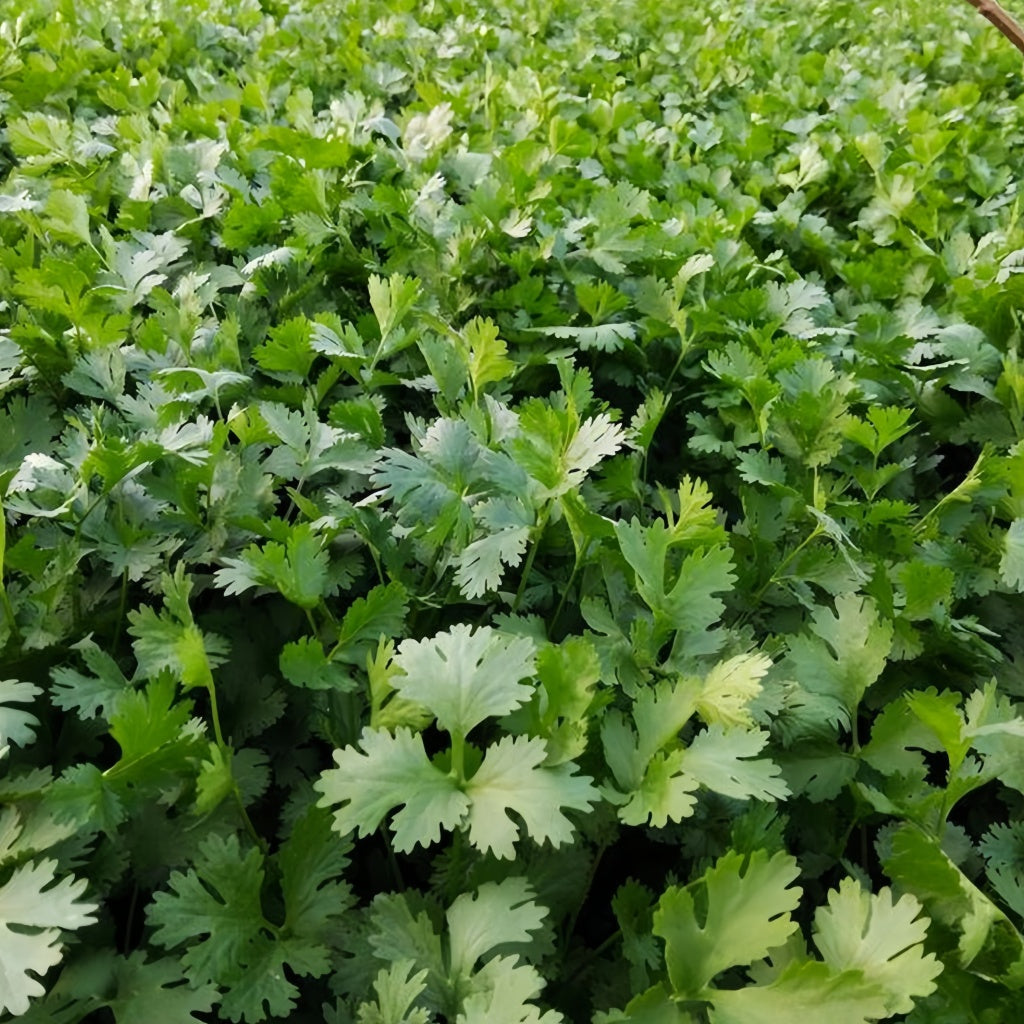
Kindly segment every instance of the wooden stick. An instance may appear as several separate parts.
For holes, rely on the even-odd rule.
[[[1016,46],[1018,50],[1024,53],[1024,30],[996,0],[966,0],[973,6],[988,20],[1009,40]]]

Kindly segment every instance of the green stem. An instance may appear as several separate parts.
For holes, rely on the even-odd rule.
[[[404,892],[406,888],[399,863],[395,854],[391,840],[387,830],[383,824],[377,829],[383,841],[385,848],[389,871],[399,892]]]
[[[116,654],[122,634],[122,630],[126,612],[128,589],[128,573],[126,568],[122,573],[117,618],[112,643],[112,650]]]
[[[919,521],[914,528],[914,534],[920,534],[936,519],[940,511],[950,502],[969,502],[972,498],[974,492],[981,483],[980,472],[982,466],[991,452],[987,445],[979,455],[975,463],[964,479],[953,490],[942,497]]]
[[[457,781],[461,785],[465,780],[464,758],[465,752],[465,736],[460,732],[453,732],[451,735],[452,740],[451,759],[451,774]]]
[[[533,531],[534,535],[523,569],[520,581],[512,607],[513,612],[517,611],[522,601],[526,589],[526,585],[530,575],[550,513],[551,507],[549,503],[542,511]]]
[[[2,603],[5,618],[7,622],[12,635],[16,635],[17,631],[17,625],[14,610],[5,586],[0,579],[0,603]]]
[[[250,837],[262,853],[266,854],[269,849],[267,842],[257,832],[245,806],[237,781],[232,781],[232,791],[237,808],[247,831]]]
[[[211,708],[211,718],[216,742],[223,752],[227,747],[222,732],[215,686],[211,678],[206,684],[206,688],[209,696]]]
[[[783,559],[766,583],[756,591],[750,602],[751,606],[757,604],[771,586],[782,579],[782,573],[805,547],[823,533],[823,528],[819,522],[807,537]]]
[[[430,561],[427,566],[424,576],[424,586],[423,590],[424,594],[431,594],[438,581],[437,567],[441,556],[441,546],[437,546],[433,552]]]
[[[215,686],[211,675],[206,686],[210,701],[211,711],[211,719],[216,743],[222,754],[226,763],[231,764],[230,758],[233,752],[225,741],[221,725]],[[232,771],[231,791],[242,821],[250,837],[261,851],[266,854],[269,846],[256,830],[245,806],[240,789]]]
[[[132,771],[164,753],[166,748],[169,744],[165,743],[125,763],[117,762],[102,773],[102,777],[108,781],[116,780],[121,776]]]
[[[562,590],[558,604],[550,620],[552,631],[557,624],[564,609],[569,594],[580,570],[581,560],[577,559],[569,578]],[[585,547],[583,553],[586,553],[587,547]]]
[[[565,980],[566,986],[573,981],[593,962],[615,945],[621,938],[621,929],[619,927],[596,947],[585,952],[576,963],[574,970]]]
[[[139,891],[138,885],[136,883],[132,888],[127,914],[127,919],[123,946],[122,951],[122,955],[127,957],[131,951],[130,940],[137,906],[137,902]]]
[[[3,606],[4,614],[12,634],[17,633],[15,614],[4,581],[4,565],[6,550],[6,519],[2,499],[0,499],[0,602]]]
[[[314,617],[310,608],[307,607],[303,609],[308,624],[312,632],[314,638],[316,637],[318,632]]]
[[[564,933],[565,937],[564,946],[566,952],[569,948],[569,942],[574,932],[580,914],[590,893],[599,866],[608,844],[603,841],[599,846],[589,868],[587,879],[581,897],[574,910],[566,926]],[[609,940],[605,941],[597,950],[602,950]],[[596,950],[593,955],[598,955]]]
[[[385,576],[383,570],[379,552],[374,546],[368,544],[367,546],[371,556],[379,582],[382,586],[386,584]]]

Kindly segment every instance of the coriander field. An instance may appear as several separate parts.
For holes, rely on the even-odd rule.
[[[0,1019],[33,1024],[867,1024],[1010,1024],[1024,1014],[1024,65],[1008,41],[963,0],[714,0],[675,4],[638,0],[0,0]]]

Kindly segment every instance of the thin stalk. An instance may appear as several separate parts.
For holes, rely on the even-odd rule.
[[[441,554],[441,546],[439,545],[434,549],[424,575],[424,592],[428,594],[432,592],[438,581],[438,576],[437,569]]]
[[[581,899],[576,906],[566,926],[565,933],[565,950],[569,949],[569,941],[575,930],[578,919],[590,893],[601,860],[607,848],[607,843],[602,842],[598,849],[590,866]]]
[[[215,686],[211,676],[205,687],[209,695],[211,710],[211,717],[216,743],[223,751],[227,747],[222,732]]]
[[[818,523],[807,537],[783,559],[766,583],[756,591],[750,603],[756,605],[770,587],[782,579],[782,573],[805,547],[823,533],[823,527]]]
[[[576,963],[572,972],[563,983],[567,985],[576,979],[588,966],[611,948],[621,939],[621,929],[618,928],[596,947],[585,952]]]
[[[383,824],[378,829],[386,850],[386,857],[389,871],[399,892],[404,892],[406,887],[399,863],[395,854],[391,840],[387,830]]]
[[[306,620],[312,632],[314,638],[316,637],[318,631],[314,617],[310,608],[306,607],[304,610]]]
[[[6,550],[6,520],[2,500],[0,500],[0,602],[3,608],[4,615],[12,635],[16,635],[17,631],[16,619],[13,606],[6,588],[4,580],[4,562]]]
[[[543,510],[534,528],[534,536],[524,564],[520,581],[512,607],[513,612],[517,611],[520,605],[526,589],[526,585],[531,572],[550,513],[551,508],[549,503]]]
[[[211,719],[216,743],[226,760],[230,757],[231,750],[225,741],[221,725],[215,685],[211,673],[205,685],[210,699]],[[232,773],[231,791],[239,813],[248,834],[260,850],[265,854],[268,849],[268,845],[255,828],[246,808],[237,782]]]
[[[262,853],[266,854],[269,848],[267,843],[257,832],[244,804],[240,790],[236,781],[232,782],[232,790],[236,805],[246,829],[250,837]]]
[[[949,504],[955,502],[965,503],[971,501],[974,493],[981,484],[980,470],[990,453],[990,449],[986,446],[979,455],[975,463],[964,479],[951,491],[942,497],[918,522],[914,528],[914,534],[921,534],[938,516],[940,512]]]
[[[465,751],[465,738],[461,732],[455,732],[451,734],[452,741],[451,760],[451,773],[459,784],[465,781],[464,759]]]
[[[556,626],[565,606],[567,598],[578,575],[580,570],[581,564],[578,558],[574,565],[571,575],[562,590],[558,604],[550,620],[552,629]]]
[[[113,652],[116,654],[120,643],[126,611],[128,592],[128,573],[126,568],[122,573],[117,618],[112,643]]]
[[[137,900],[139,892],[138,885],[134,884],[132,890],[127,915],[122,953],[123,956],[127,957],[132,949],[130,938],[137,906]]]

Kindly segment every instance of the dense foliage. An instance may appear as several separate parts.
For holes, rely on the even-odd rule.
[[[1024,368],[1022,360],[1024,91],[1019,55],[966,4],[710,0],[697,4],[552,0],[21,0],[0,28],[0,1013],[37,1024],[261,1021],[396,1024],[914,1022],[1006,1022],[1024,1015]]]

